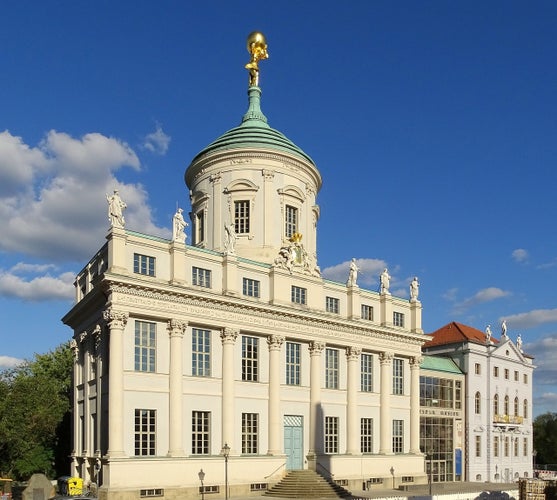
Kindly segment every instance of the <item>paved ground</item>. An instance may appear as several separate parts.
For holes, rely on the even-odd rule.
[[[518,491],[518,483],[490,483],[468,482],[457,482],[455,483],[434,483],[432,486],[432,496],[477,492],[478,496],[484,492],[489,494],[484,496],[487,498],[493,497],[488,493],[512,490]],[[383,499],[406,497],[429,497],[429,485],[410,485],[407,490],[393,489],[352,490],[351,489],[353,499]],[[249,500],[271,500],[278,497],[263,496],[249,497]],[[231,497],[231,500],[243,500],[238,497]]]

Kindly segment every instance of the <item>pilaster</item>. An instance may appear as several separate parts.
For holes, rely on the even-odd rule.
[[[421,454],[420,447],[420,375],[420,365],[423,359],[424,358],[418,356],[410,359],[410,371],[411,375],[410,386],[410,453],[417,454]]]
[[[381,378],[380,383],[381,390],[380,395],[380,441],[379,454],[392,454],[392,426],[390,410],[390,398],[392,383],[392,367],[393,353],[387,352],[383,352],[379,354],[380,366],[380,374]]]
[[[393,299],[391,294],[387,292],[380,293],[380,320],[382,326],[393,326]]]
[[[347,448],[346,453],[350,455],[357,455],[361,454],[359,441],[360,429],[358,423],[357,398],[358,393],[359,369],[359,364],[361,353],[361,348],[351,346],[346,348],[347,366]]]
[[[222,440],[221,447],[225,442],[230,446],[232,455],[235,455],[236,443],[234,429],[235,429],[234,418],[234,346],[240,330],[227,327],[221,332],[221,337],[223,349],[222,360]]]
[[[126,262],[126,249],[127,237],[125,229],[113,226],[106,237],[108,241],[108,271],[112,273],[123,274],[128,274]]]
[[[422,306],[420,301],[416,299],[410,299],[410,326],[411,332],[416,333],[424,333],[422,327]]]
[[[280,369],[281,361],[281,349],[286,337],[279,335],[272,335],[267,338],[267,342],[269,350],[269,388],[268,411],[268,455],[282,455],[281,432],[280,394],[280,385],[281,373]]]
[[[109,347],[110,356],[109,365],[109,422],[108,451],[107,453],[110,458],[125,456],[124,449],[123,423],[124,419],[123,410],[123,334],[129,316],[127,312],[115,310],[114,308],[110,308],[103,311],[103,316],[108,325],[110,334]]]
[[[225,294],[230,295],[238,295],[238,283],[237,279],[238,271],[238,264],[237,257],[233,254],[225,254],[223,258],[223,289]]]
[[[175,241],[170,242],[170,282],[174,284],[188,284],[186,269],[186,246],[183,242]]]
[[[183,353],[183,338],[188,323],[175,319],[170,319],[167,324],[167,328],[170,338],[169,397],[169,444],[168,457],[184,456],[182,428],[183,421],[182,408],[183,386],[182,387],[183,367],[182,359]]]
[[[307,458],[308,462],[308,468],[316,471],[317,465],[317,459],[316,454],[322,451],[316,448],[317,437],[322,429],[321,401],[321,353],[325,347],[324,343],[314,341],[309,345],[310,361],[310,413],[309,434],[310,440],[308,454]]]
[[[347,297],[348,319],[361,319],[361,295],[359,286],[355,284],[347,287]]]

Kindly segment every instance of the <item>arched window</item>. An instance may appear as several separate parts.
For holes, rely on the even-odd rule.
[[[494,416],[500,415],[499,414],[499,399],[498,394],[495,394],[493,400],[493,410]]]
[[[525,419],[528,418],[528,400],[526,399],[524,399],[523,406],[523,416]]]
[[[509,415],[509,398],[507,394],[504,399],[504,415]]]
[[[515,397],[514,402],[514,416],[517,417],[519,416],[519,398],[517,397]]]
[[[476,392],[475,397],[475,414],[480,414],[481,412],[481,397],[480,392]]]

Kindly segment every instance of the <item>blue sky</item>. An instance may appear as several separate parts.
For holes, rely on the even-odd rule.
[[[261,63],[262,108],[272,126],[284,133],[315,160],[325,181],[319,196],[318,261],[327,276],[344,282],[351,257],[357,258],[362,270],[359,286],[377,289],[379,271],[387,265],[393,277],[390,290],[407,297],[410,278],[419,276],[424,328],[428,333],[453,320],[484,330],[488,323],[498,337],[501,318],[506,318],[511,339],[521,334],[526,352],[536,357],[534,414],[557,410],[557,302],[557,246],[555,198],[557,155],[557,3],[538,1],[367,1],[195,2],[168,1],[68,2],[12,2],[2,5],[0,105],[0,367],[54,348],[72,334],[59,320],[72,305],[74,276],[102,244],[108,229],[105,194],[118,187],[127,205],[127,228],[169,237],[171,219],[177,204],[189,210],[183,174],[192,157],[216,137],[239,123],[247,105],[246,36],[255,29],[266,33],[271,58]]]

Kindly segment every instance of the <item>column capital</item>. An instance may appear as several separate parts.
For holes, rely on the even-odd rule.
[[[357,361],[361,355],[362,349],[358,347],[353,346],[349,346],[347,347],[346,348],[346,356],[348,361]]]
[[[316,341],[314,341],[309,344],[309,351],[311,356],[316,356],[321,354],[325,347],[325,343]]]
[[[129,317],[129,313],[123,311],[115,310],[113,307],[103,310],[103,318],[108,324],[109,328],[119,328],[123,329],[126,325]]]
[[[240,330],[235,328],[227,327],[225,327],[222,331],[220,335],[223,345],[226,344],[234,344],[239,334]]]
[[[410,369],[419,369],[420,366],[423,361],[424,358],[421,356],[415,356],[410,358]]]
[[[183,336],[188,325],[188,322],[175,319],[170,319],[167,323],[167,330],[170,337],[176,336],[181,337]]]
[[[77,341],[73,337],[70,341],[70,348],[73,355],[74,361],[76,363],[78,362],[79,358],[79,347]]]
[[[285,340],[285,337],[280,335],[271,335],[267,337],[267,343],[270,351],[275,350],[280,350],[281,347]]]
[[[379,354],[380,365],[381,364],[390,364],[394,358],[394,354],[392,352],[384,351]]]

